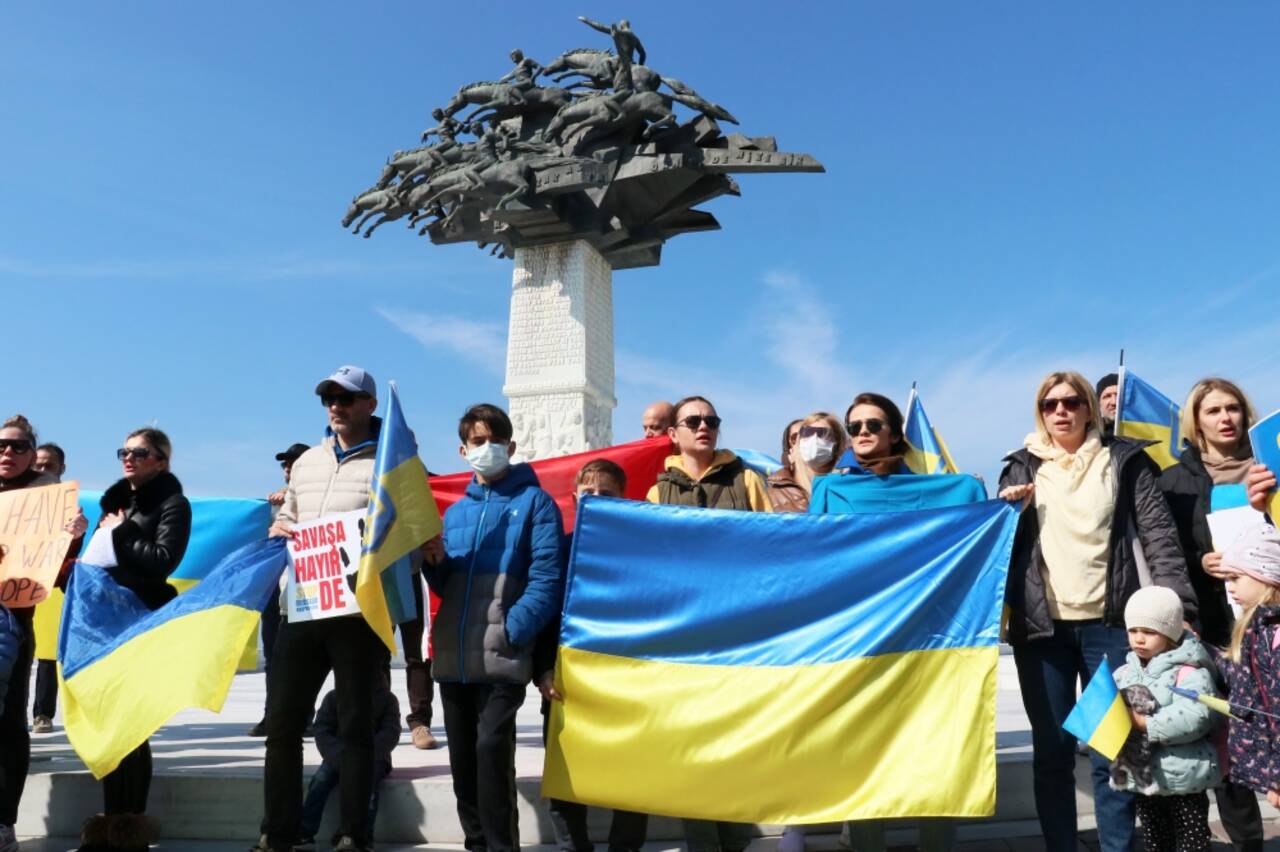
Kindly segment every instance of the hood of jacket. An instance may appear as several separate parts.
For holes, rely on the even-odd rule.
[[[149,513],[153,511],[169,498],[184,493],[178,478],[168,471],[162,471],[135,491],[126,479],[120,479],[105,491],[100,500],[100,506],[105,514],[129,508],[135,505],[140,512]]]
[[[1178,645],[1168,651],[1157,655],[1146,663],[1145,670],[1149,677],[1158,677],[1169,671],[1189,665],[1205,669],[1211,672],[1216,671],[1213,659],[1203,643],[1189,631],[1185,631]],[[1133,666],[1142,666],[1135,652],[1131,650],[1127,656],[1127,664]]]
[[[730,450],[720,449],[715,451],[711,464],[702,475],[701,479],[705,479],[716,471],[737,460],[736,454]],[[664,467],[667,472],[674,472],[682,475],[691,481],[699,481],[693,479],[684,466],[682,456],[678,454],[667,456]]]

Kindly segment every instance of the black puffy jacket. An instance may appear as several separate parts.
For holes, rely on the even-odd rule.
[[[176,596],[176,590],[166,582],[179,564],[187,547],[191,530],[191,508],[176,477],[165,470],[135,491],[126,480],[121,479],[104,492],[100,504],[104,515],[124,510],[126,520],[112,531],[112,538],[118,564],[108,572],[122,586],[131,590],[151,609],[157,609]]]
[[[1206,514],[1210,512],[1213,481],[1203,463],[1199,450],[1190,446],[1183,449],[1179,463],[1167,468],[1160,476],[1159,485],[1164,493],[1177,527],[1190,581],[1198,597],[1202,638],[1211,644],[1224,647],[1229,643],[1234,616],[1226,597],[1225,582],[1205,573],[1202,566],[1203,555],[1214,551]]]
[[[1105,594],[1103,624],[1124,627],[1124,605],[1141,584],[1134,549],[1135,541],[1140,542],[1153,583],[1173,589],[1183,601],[1185,619],[1194,625],[1198,623],[1196,596],[1189,581],[1173,518],[1157,483],[1158,468],[1143,450],[1147,443],[1106,436],[1101,441],[1109,449],[1115,493]],[[1045,591],[1037,512],[1032,505],[1022,512],[1015,536],[1005,599],[1010,608],[1008,641],[1016,645],[1053,635],[1053,626]],[[1041,460],[1024,448],[1006,457],[998,488],[1034,483]]]

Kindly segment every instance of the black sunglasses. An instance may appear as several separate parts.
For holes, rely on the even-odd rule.
[[[9,449],[14,455],[24,455],[32,450],[32,441],[25,439],[0,439],[0,454]]]
[[[1072,396],[1057,398],[1045,398],[1040,401],[1039,407],[1042,414],[1049,414],[1054,412],[1060,403],[1068,412],[1074,413],[1079,410],[1084,403],[1084,399],[1080,396]]]
[[[356,399],[366,399],[370,398],[368,394],[364,393],[357,393],[346,392],[337,394],[324,394],[319,397],[325,409],[336,404],[340,407],[348,407],[352,405]]]
[[[124,461],[131,456],[140,460],[144,460],[150,458],[153,452],[150,448],[144,447],[137,447],[135,448],[121,448],[116,451],[116,455],[119,461]],[[158,460],[162,460],[166,457],[156,450],[155,455]]]
[[[682,425],[695,432],[704,422],[710,431],[714,431],[718,430],[723,420],[717,415],[700,416],[702,415],[692,415],[680,421],[678,425]]]
[[[847,431],[850,436],[855,436],[861,433],[864,425],[869,434],[875,435],[879,433],[885,425],[884,421],[877,418],[870,418],[864,421],[860,420],[850,421],[846,423],[846,427]]]

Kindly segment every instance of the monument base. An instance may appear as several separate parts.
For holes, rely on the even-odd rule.
[[[612,445],[612,410],[616,405],[614,390],[612,270],[605,258],[584,240],[515,249],[506,372],[503,392],[508,398],[517,449],[513,460],[528,461],[606,447]]]

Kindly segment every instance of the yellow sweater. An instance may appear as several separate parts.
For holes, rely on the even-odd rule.
[[[753,511],[773,512],[773,507],[767,495],[767,489],[763,478],[754,470],[747,468],[743,471],[748,500]],[[728,450],[717,450],[710,467],[699,477],[695,477],[684,467],[682,455],[668,455],[664,468],[679,470],[694,479],[699,480],[736,459],[736,454]],[[659,502],[658,484],[651,487],[646,496],[647,501],[655,504]]]

